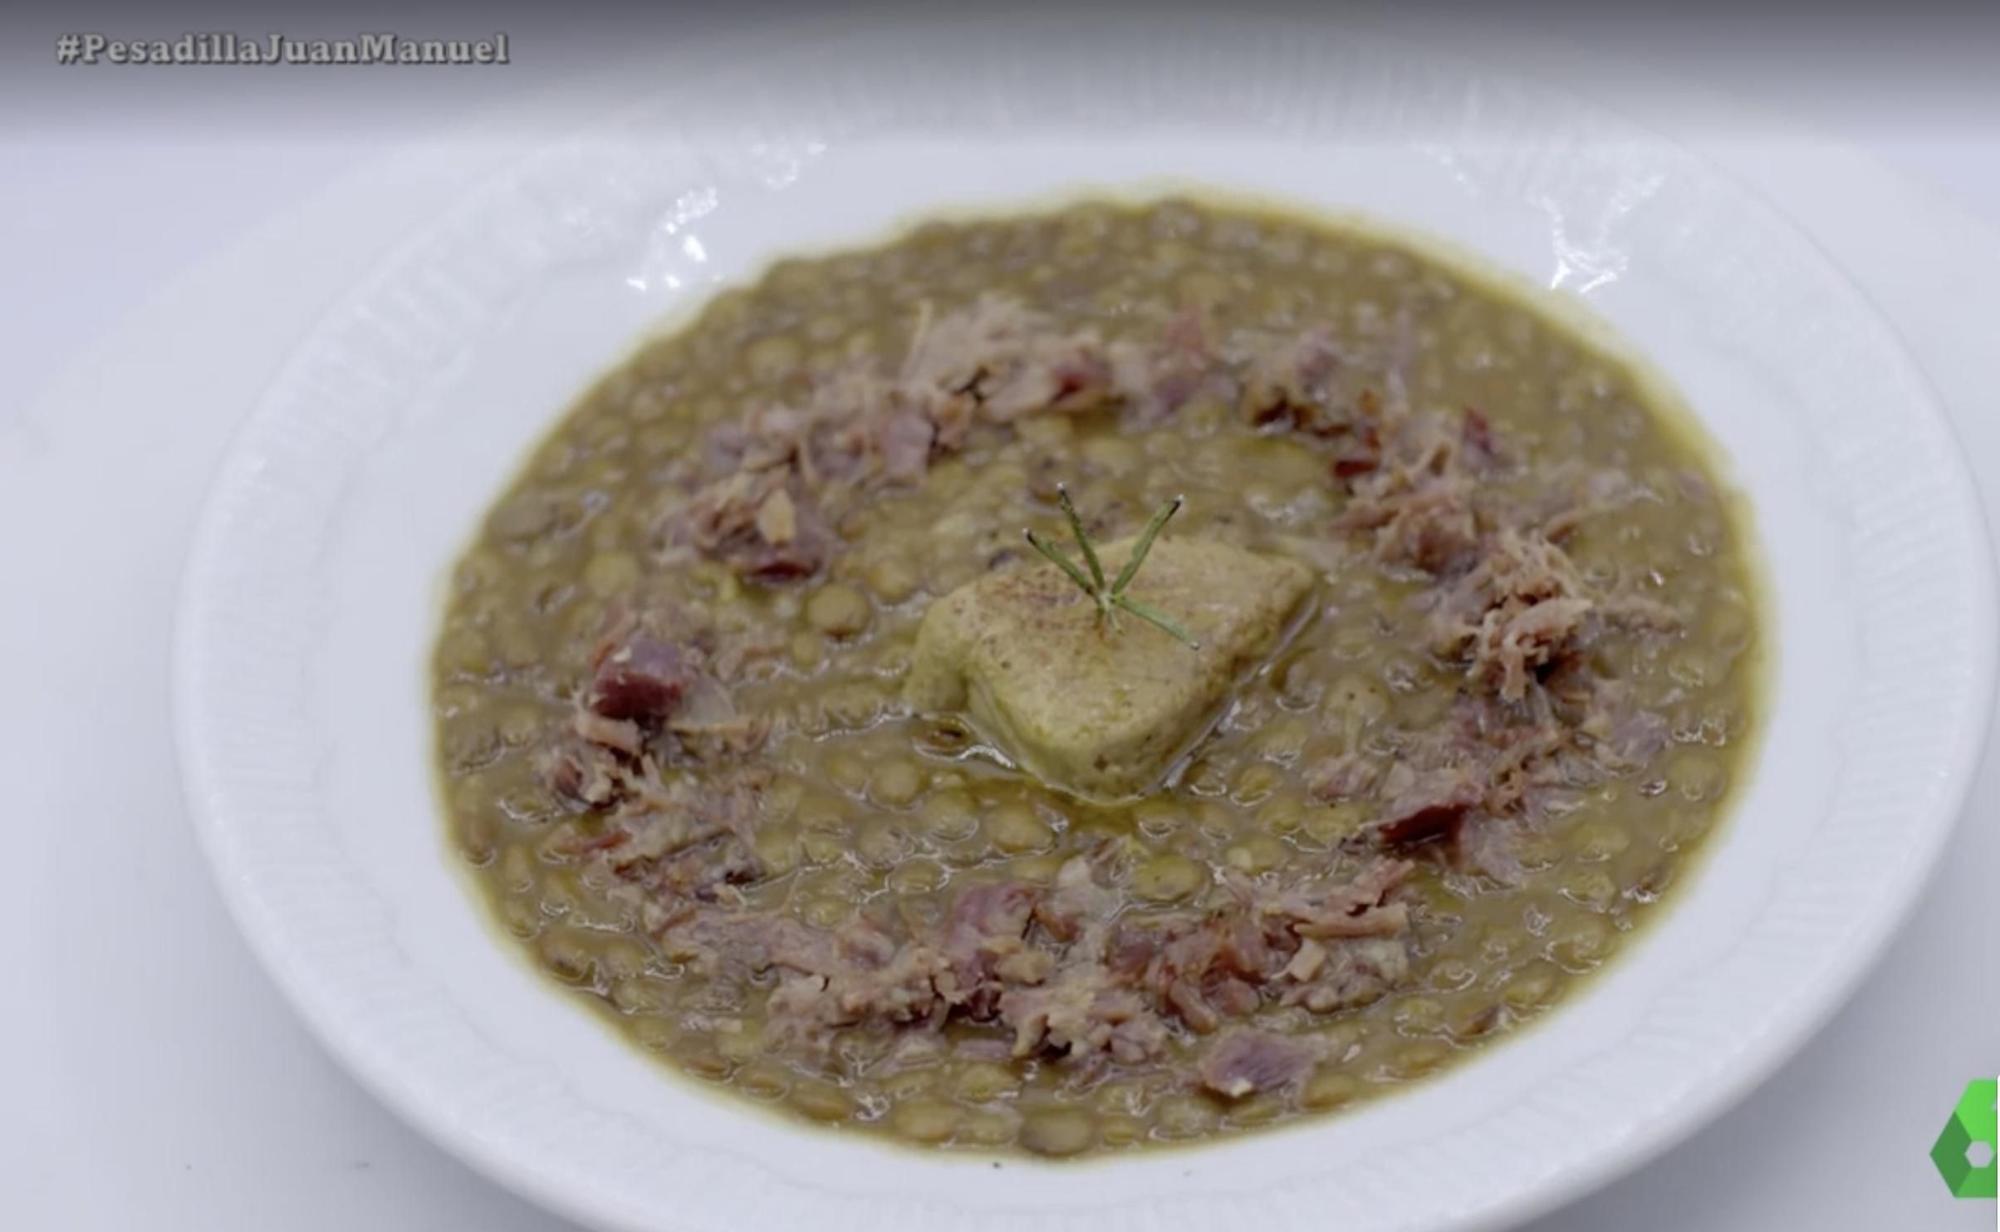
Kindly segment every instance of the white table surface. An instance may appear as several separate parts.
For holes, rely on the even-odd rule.
[[[0,737],[8,816],[0,890],[0,965],[13,989],[0,1018],[0,1225],[24,1229],[457,1229],[524,1232],[568,1227],[475,1175],[392,1118],[321,1053],[254,963],[225,916],[184,820],[169,735],[166,657],[174,589],[198,501],[231,429],[313,314],[232,315],[227,337],[203,305],[223,279],[251,269],[337,294],[408,227],[451,200],[477,156],[424,157],[423,141],[587,63],[602,29],[537,33],[514,19],[515,65],[398,83],[394,89],[279,69],[256,78],[52,66],[53,19],[8,19],[0,55],[0,643],[9,649]],[[1992,21],[1887,43],[1838,25],[1804,32],[1743,16],[1724,37],[1682,22],[1584,24],[1532,18],[1521,51],[1696,146],[1793,214],[1898,325],[1948,403],[1995,525],[2000,501],[2000,30]],[[1536,1225],[1543,1230],[1986,1228],[1994,1205],[1950,1200],[1925,1154],[1966,1079],[2000,1070],[2000,971],[1990,893],[2000,868],[2000,738],[1995,738],[1945,866],[1884,961],[1820,1036],[1747,1101],[1656,1163]],[[358,220],[345,177],[384,157],[399,163],[407,212]],[[216,357],[201,388],[159,389],[147,381],[147,357],[194,347]],[[341,27],[478,35],[495,22],[355,17]],[[178,17],[166,32],[235,26]]]

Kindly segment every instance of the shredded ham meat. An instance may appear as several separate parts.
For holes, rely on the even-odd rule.
[[[560,797],[599,823],[567,853],[634,907],[644,928],[711,979],[767,989],[773,1046],[826,1052],[844,1031],[870,1031],[907,1039],[957,1023],[992,1028],[957,1040],[967,1054],[1047,1057],[1080,1066],[1144,1063],[1203,1036],[1198,1083],[1229,1099],[1293,1086],[1319,1060],[1311,1043],[1240,1025],[1269,1006],[1329,1015],[1376,1000],[1408,978],[1418,908],[1401,890],[1421,846],[1496,878],[1519,874],[1508,844],[1578,790],[1648,761],[1666,742],[1665,721],[1591,666],[1590,650],[1610,630],[1641,636],[1674,627],[1675,613],[1655,598],[1587,582],[1563,545],[1589,516],[1642,497],[1618,476],[1590,475],[1532,506],[1504,495],[1513,464],[1505,435],[1478,409],[1413,408],[1398,360],[1345,352],[1325,329],[1285,337],[1217,338],[1198,312],[1177,314],[1154,341],[1104,341],[1092,330],[1063,331],[1018,302],[988,298],[958,312],[922,315],[902,362],[889,372],[861,364],[814,376],[797,404],[758,407],[710,434],[699,463],[683,470],[664,528],[665,549],[708,557],[754,583],[779,584],[818,575],[842,544],[837,527],[859,500],[922,479],[933,461],[963,448],[975,428],[1038,414],[1115,410],[1142,425],[1163,422],[1197,397],[1222,397],[1261,430],[1298,434],[1323,450],[1341,507],[1318,532],[1354,567],[1376,567],[1420,584],[1418,616],[1434,662],[1459,673],[1458,693],[1441,721],[1302,768],[1319,800],[1364,805],[1369,823],[1336,852],[1327,875],[1283,882],[1229,877],[1224,906],[1168,913],[1131,910],[1119,857],[1109,849],[1068,860],[1047,887],[1007,881],[961,887],[935,922],[865,913],[840,929],[811,928],[775,908],[749,909],[735,889],[765,876],[754,842],[763,779],[748,759],[769,732],[765,717],[737,713],[732,686],[755,654],[677,611],[618,612],[593,651],[572,719],[544,750],[544,777]]]
[[[1413,866],[1397,860],[1371,863],[1350,879],[1283,888],[1244,882],[1236,905],[1208,913],[1122,919],[1125,896],[1102,877],[1119,875],[1098,858],[1075,857],[1047,891],[1009,881],[962,889],[940,926],[897,937],[863,919],[838,930],[814,929],[785,918],[701,908],[669,925],[677,947],[713,972],[779,973],[769,1006],[777,1042],[826,1044],[829,1029],[870,1023],[883,1027],[963,1021],[994,1023],[1010,1032],[1014,1056],[1048,1055],[1083,1064],[1144,1061],[1161,1055],[1176,1032],[1205,1034],[1270,1004],[1299,1004],[1322,1014],[1377,998],[1408,971],[1408,907],[1392,897]],[[626,869],[634,859],[657,860],[728,831],[728,821],[690,820],[637,832],[630,851],[624,843],[596,857]]]

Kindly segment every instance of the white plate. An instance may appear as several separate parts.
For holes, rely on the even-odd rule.
[[[496,1178],[577,1218],[616,1228],[1454,1228],[1497,1225],[1543,1209],[1663,1149],[1768,1074],[1833,1009],[1907,909],[1948,830],[1978,750],[1993,669],[1993,582],[1969,484],[1924,382],[1874,312],[1784,220],[1674,147],[1585,105],[1393,44],[1308,26],[1209,27],[1111,39],[1091,25],[1013,21],[694,47],[615,85],[635,100],[585,134],[528,155],[374,272],[305,341],[250,419],[218,480],[186,577],[177,659],[178,725],[191,805],[223,892],[256,950],[326,1043],[390,1105]],[[569,398],[646,329],[778,254],[870,238],[926,209],[1042,202],[1087,186],[1135,190],[1192,182],[1372,214],[1435,235],[1587,301],[1677,384],[1730,458],[1771,564],[1777,661],[1764,748],[1734,818],[1659,924],[1548,1023],[1428,1084],[1348,1116],[1193,1150],[1061,1166],[937,1157],[801,1130],[673,1079],[536,976],[495,937],[448,862],[430,785],[424,672],[445,567],[517,460]]]

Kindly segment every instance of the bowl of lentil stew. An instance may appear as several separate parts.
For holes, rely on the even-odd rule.
[[[389,1101],[496,1176],[605,1227],[705,1226],[723,1218],[877,1227],[914,1211],[975,1224],[1099,1220],[1107,1213],[1166,1227],[1238,1216],[1359,1226],[1476,1226],[1540,1207],[1636,1158],[1738,1091],[1800,1037],[1852,974],[1829,948],[1880,940],[1944,832],[1967,731],[1978,727],[1991,617],[1978,541],[1950,483],[1911,487],[1897,473],[1860,485],[1855,459],[1872,449],[1922,457],[1921,473],[1956,475],[1921,384],[1886,331],[1783,225],[1672,150],[1520,86],[1485,96],[1491,115],[1599,141],[1558,176],[1539,146],[1469,144],[1449,166],[1423,140],[1366,147],[1311,144],[1314,164],[1243,137],[1001,145],[957,157],[896,132],[793,143],[710,138],[708,160],[678,160],[642,123],[610,141],[529,160],[481,205],[386,268],[309,341],[224,474],[192,566],[180,661],[182,731],[197,815],[244,931],[332,1046]],[[643,944],[581,958],[560,946],[569,914],[591,906],[572,855],[508,870],[512,831],[495,834],[490,866],[532,884],[535,959],[586,989],[555,995],[475,908],[483,893],[505,922],[504,887],[465,880],[465,818],[451,796],[433,809],[431,753],[540,749],[549,713],[498,715],[488,735],[439,732],[438,690],[468,682],[432,674],[514,656],[532,671],[540,648],[495,626],[487,646],[438,641],[439,579],[547,422],[647,321],[676,310],[695,339],[706,319],[689,322],[716,286],[759,284],[758,272],[787,253],[809,263],[881,245],[917,214],[977,207],[940,225],[1061,215],[1079,186],[1151,227],[1165,192],[1144,182],[1167,164],[1198,181],[1290,202],[1339,236],[1392,235],[1441,268],[1537,269],[1546,261],[1548,201],[1562,217],[1606,217],[1605,202],[1642,190],[1648,204],[1595,246],[1564,249],[1556,281],[1589,288],[1597,314],[1672,379],[1752,510],[1770,599],[1748,603],[1755,644],[1772,660],[1754,758],[1660,766],[1656,841],[1732,781],[1733,816],[1670,893],[1678,902],[1628,941],[1616,927],[1534,937],[1536,967],[1511,955],[1496,992],[1506,1014],[1537,1007],[1611,950],[1625,952],[1531,1029],[1465,1050],[1484,1008],[1457,995],[1449,946],[1418,937],[1452,906],[1449,879],[1490,877],[1509,854],[1562,904],[1636,904],[1620,863],[1639,845],[1586,813],[1553,851],[1523,845],[1405,871],[1343,864],[1359,827],[1381,822],[1390,798],[1372,782],[1360,798],[1297,773],[1315,739],[1369,754],[1371,736],[1441,729],[1395,682],[1438,673],[1433,664],[1350,670],[1331,629],[1275,648],[1243,687],[1262,720],[1209,735],[1223,755],[1213,776],[1189,760],[1175,786],[1182,815],[1067,802],[998,763],[941,757],[941,743],[901,760],[871,742],[893,698],[844,698],[857,714],[877,707],[877,723],[846,725],[840,705],[794,773],[825,791],[759,861],[797,859],[785,877],[826,877],[799,897],[797,925],[838,930],[896,876],[913,895],[957,904],[952,878],[1018,881],[1050,900],[1067,884],[1128,894],[1155,915],[1228,906],[1206,897],[1247,879],[1307,901],[1239,908],[1274,923],[1287,970],[1310,941],[1326,953],[1302,989],[1357,940],[1406,942],[1408,987],[1361,1004],[1287,1004],[1259,979],[1249,1020],[1201,1033],[1186,1006],[1148,1006],[1174,1048],[1234,1038],[1241,1027],[1289,1038],[1311,1033],[1312,1071],[1270,1089],[1235,1082],[1151,1091],[1118,1068],[1147,1062],[1110,1057],[1087,1095],[1063,1071],[1075,1038],[946,1010],[952,1028],[1002,1036],[1006,1054],[951,1062],[949,1089],[922,1056],[869,1091],[888,1134],[825,1099],[838,1129],[801,1129],[809,1090],[780,1049],[731,1056],[718,1046],[711,1094],[604,1029],[589,1001],[622,996],[643,1016],[662,970]],[[1106,539],[1167,492],[1144,487],[1155,466],[1190,497],[1177,534],[1288,555],[1287,468],[1333,476],[1338,445],[1300,426],[1217,416],[1215,457],[1235,458],[1202,486],[1194,454],[1149,456],[1147,434],[1074,418],[1060,454]],[[858,558],[796,590],[782,660],[790,673],[856,656],[881,678],[900,630],[895,570]],[[1061,525],[999,452],[1043,430],[1026,418],[975,467],[955,456],[964,497],[980,506],[965,533]],[[605,601],[632,582],[621,544],[571,527],[590,551],[562,564]],[[1318,598],[1351,613],[1381,602],[1340,588],[1396,584],[1393,567],[1316,561]],[[1370,90],[1447,105],[1463,79],[1391,58]],[[548,806],[524,778],[484,796],[552,835],[582,814],[535,820]],[[1030,905],[1025,947],[1062,967],[1059,912]],[[1728,692],[1715,663],[1656,662],[1663,684]],[[1323,144],[1332,132],[1372,131],[1380,116],[1318,113],[1300,123]],[[914,316],[885,313],[881,364],[908,359]],[[602,682],[583,648],[568,687],[539,700],[574,705]],[[1103,82],[1101,59],[1048,56],[1033,72]],[[1099,324],[1101,342],[1158,343],[1165,321]],[[926,483],[862,515],[892,521],[941,511],[923,506]],[[515,304],[490,281],[536,288],[526,310],[460,315],[452,303]],[[548,220],[534,244],[494,243],[527,216]],[[1411,564],[1399,599],[1452,574]],[[1450,798],[1419,803],[1418,831],[1460,809]],[[1384,526],[1356,527],[1342,550],[1377,551]],[[1377,760],[1437,769],[1406,745],[1377,748]],[[658,1051],[685,1061],[688,1007]],[[933,174],[925,193],[884,190],[921,164]],[[1625,352],[1566,315],[1557,334]],[[1220,983],[1198,989],[1211,1010],[1246,1004]],[[1482,452],[1462,413],[1454,425],[1461,461]],[[710,550],[669,524],[661,550]],[[344,475],[338,497],[319,480],[272,484],[271,476]],[[1019,60],[979,69],[1018,86]],[[1832,920],[1813,929],[1759,926],[1775,918]],[[836,970],[764,970],[834,984]],[[655,434],[656,448],[692,453],[696,442]],[[1898,531],[1896,552],[1853,526]],[[796,65],[798,81],[856,70]],[[1893,859],[1860,838],[1895,832]],[[1326,650],[1325,661],[1298,669],[1293,650]],[[1395,220],[1368,232],[1339,211]],[[435,329],[469,351],[420,345]],[[811,226],[801,226],[797,192],[811,189]],[[441,269],[467,294],[434,295]],[[1312,933],[1367,924],[1365,939]]]
[[[1760,610],[1753,535],[1670,400],[1526,301],[1371,230],[1184,198],[923,225],[876,248],[781,263],[601,379],[537,449],[458,563],[434,661],[433,707],[450,835],[498,922],[550,974],[671,1065],[810,1120],[920,1144],[1062,1156],[1172,1144],[1266,1126],[1382,1094],[1526,1026],[1610,958],[1697,857],[1758,734]],[[1069,589],[1019,532],[1081,502],[1095,526],[1133,530],[1172,493],[1185,503],[1168,543],[1205,545],[1184,593],[1152,599],[1191,622],[1187,647],[1146,629],[1093,628],[1030,705],[1171,729],[1176,714],[1151,715],[1141,682],[1187,683],[1221,653],[1222,622],[1278,585],[1246,562],[1288,561],[1297,581],[1194,710],[1207,718],[1162,773],[1107,745],[1118,790],[1092,793],[1030,766],[1019,745],[912,690],[935,612],[1006,604],[997,586],[1040,580],[1039,611]],[[1055,634],[1036,622],[990,636],[1002,692]],[[1091,730],[1060,724],[1050,756],[1091,756]]]

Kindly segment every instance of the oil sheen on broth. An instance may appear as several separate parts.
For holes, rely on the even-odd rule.
[[[455,845],[507,934],[661,1061],[739,1095],[817,1121],[921,1144],[1070,1156],[1233,1134],[1395,1091],[1538,1018],[1619,952],[1716,825],[1753,733],[1758,625],[1745,533],[1728,496],[1652,393],[1619,363],[1528,302],[1418,250],[1360,228],[1181,200],[928,224],[882,247],[784,262],[648,346],[586,393],[503,493],[453,572],[432,684],[443,795]],[[1187,502],[1136,577],[1208,633],[1234,615],[1195,598],[1231,584],[1187,571],[1226,559],[1298,579],[1289,611],[1229,633],[1241,655],[1216,698],[1219,720],[1168,773],[1121,798],[1074,792],[1020,770],[979,721],[909,690],[920,628],[933,605],[1086,600],[1026,548],[1024,526],[1066,543],[1055,485],[1063,484],[1102,543],[1129,536],[1175,494]],[[1106,639],[1137,644],[1147,664],[1193,653],[1143,622],[1125,620]],[[1083,638],[1077,688],[1124,688]]]

